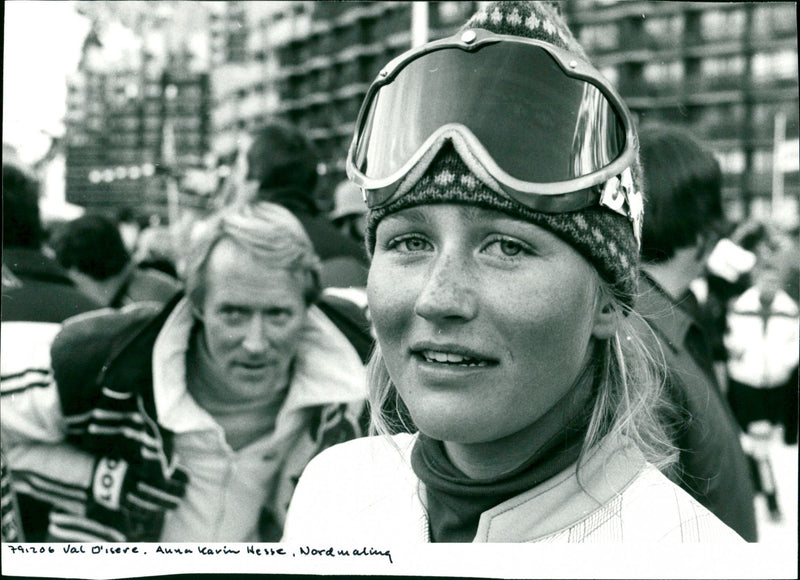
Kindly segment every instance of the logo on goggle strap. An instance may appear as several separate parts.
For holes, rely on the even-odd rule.
[[[643,200],[642,193],[635,189],[631,169],[627,168],[618,176],[613,177],[606,182],[600,198],[600,204],[628,218],[631,222],[637,244],[641,246],[641,235],[643,215]]]

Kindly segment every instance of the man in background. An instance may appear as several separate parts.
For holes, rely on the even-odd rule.
[[[4,393],[14,394],[21,383],[38,384],[49,375],[45,367],[39,366],[36,362],[47,356],[53,339],[65,319],[82,313],[100,308],[101,304],[81,292],[58,263],[44,251],[45,232],[41,221],[39,203],[39,183],[29,171],[16,164],[4,163],[2,169],[3,249],[0,345],[0,374]],[[19,506],[27,521],[39,532],[47,526],[47,507],[29,496],[20,499]],[[3,495],[4,506],[13,499],[13,490],[7,485],[11,476],[6,471]],[[4,522],[4,530],[17,537],[22,537],[21,529],[10,524],[7,529]],[[26,535],[27,541],[40,541],[44,539],[43,533],[32,533]],[[5,420],[5,395],[0,410],[0,424]],[[4,508],[3,517],[11,517],[18,512],[12,509],[6,512]]]
[[[201,223],[187,250],[185,296],[179,295],[162,309],[148,302],[71,319],[54,341],[52,351],[37,351],[25,370],[2,379],[2,441],[18,494],[30,496],[49,503],[46,538],[53,541],[206,541],[227,542],[278,541],[296,481],[310,459],[327,446],[361,435],[366,383],[364,360],[372,340],[359,307],[320,295],[319,260],[300,222],[285,208],[264,202],[231,206]],[[352,340],[361,331],[362,343]]]
[[[264,125],[254,134],[252,143],[247,153],[247,179],[256,186],[255,199],[272,202],[283,206],[292,212],[303,225],[321,261],[321,280],[323,287],[366,287],[368,261],[364,247],[340,232],[318,207],[314,197],[318,179],[317,167],[319,158],[313,146],[299,128],[284,122],[275,120]]]
[[[367,207],[362,195],[361,189],[354,183],[348,179],[339,183],[333,192],[334,207],[329,215],[329,219],[342,233],[355,241],[360,245],[365,247],[365,238]]]
[[[721,194],[721,170],[713,155],[682,129],[644,127],[639,132],[640,152],[645,184],[645,216],[642,240],[642,271],[636,308],[650,326],[642,329],[642,336],[657,339],[666,358],[667,388],[676,406],[676,443],[680,450],[678,483],[747,541],[757,541],[753,487],[748,464],[740,442],[741,433],[717,383],[710,349],[702,329],[692,315],[697,307],[688,285],[704,273],[708,257],[720,240],[718,233],[723,218]]]
[[[18,321],[52,323],[60,323],[68,317],[100,307],[100,303],[84,294],[75,285],[64,270],[44,249],[45,233],[41,220],[39,205],[39,184],[29,172],[17,165],[2,164],[3,249],[3,277],[2,322]]]
[[[55,238],[53,245],[58,261],[76,285],[86,294],[105,306],[117,308],[136,302],[152,301],[164,304],[182,289],[178,281],[163,273],[150,269],[141,269],[134,263],[117,226],[109,219],[100,215],[86,215],[69,222]]]

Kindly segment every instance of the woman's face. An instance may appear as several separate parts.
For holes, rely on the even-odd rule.
[[[595,329],[597,281],[594,269],[574,248],[543,228],[496,211],[451,204],[417,206],[384,217],[377,228],[375,249],[368,282],[369,304],[387,370],[419,429],[434,439],[463,443],[488,443],[519,432],[533,424],[571,388],[588,359],[590,340]]]

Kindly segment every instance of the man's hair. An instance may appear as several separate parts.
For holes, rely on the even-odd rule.
[[[311,198],[317,185],[317,164],[320,158],[314,146],[299,128],[284,121],[274,119],[264,125],[253,134],[253,141],[247,153],[247,160],[249,169],[248,178],[258,180],[260,200],[269,201],[269,193],[276,191],[288,191]]]
[[[249,171],[248,178],[257,180],[259,184],[259,193],[262,200],[269,201],[269,192],[290,190],[296,193],[308,197],[312,196],[318,180],[317,167],[319,157],[312,143],[306,137],[299,128],[281,120],[271,120],[253,134],[253,141],[247,153]]]
[[[235,204],[221,210],[199,224],[193,235],[187,253],[184,273],[186,292],[196,310],[201,313],[207,285],[206,272],[209,258],[213,250],[222,239],[230,240],[244,252],[256,258],[265,269],[285,269],[301,277],[304,285],[304,297],[308,305],[315,302],[321,292],[320,281],[320,261],[302,225],[290,211],[276,204],[260,201]]]
[[[9,164],[3,164],[2,171],[3,247],[18,247],[38,249],[45,238],[40,216],[39,203],[39,185],[35,179],[20,168]]]
[[[53,248],[60,264],[67,269],[74,268],[96,280],[103,281],[121,272],[129,263],[131,259],[116,225],[113,221],[101,215],[89,214],[78,218],[68,223],[55,237]]]
[[[639,129],[640,157],[643,166],[645,187],[645,215],[642,239],[642,256],[645,261],[662,262],[671,259],[678,249],[693,246],[699,238],[717,230],[723,222],[721,187],[722,176],[719,164],[711,152],[703,146],[685,129],[650,126]]]

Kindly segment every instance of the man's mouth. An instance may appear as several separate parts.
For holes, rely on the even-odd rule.
[[[239,361],[235,364],[246,370],[253,371],[257,371],[266,368],[267,364],[265,361],[260,361],[256,362],[252,361]]]

